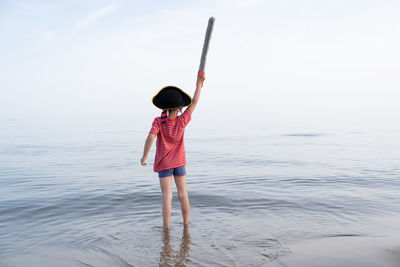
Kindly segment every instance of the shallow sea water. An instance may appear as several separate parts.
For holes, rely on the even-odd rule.
[[[306,240],[337,236],[387,236],[400,231],[400,131],[352,131],[344,129],[317,131],[305,131],[301,129],[257,129],[246,132],[235,132],[212,128],[192,131],[188,127],[185,141],[188,161],[187,169],[188,173],[187,183],[191,208],[190,225],[184,229],[175,187],[170,230],[167,234],[162,230],[161,197],[158,179],[151,166],[141,167],[139,163],[147,131],[101,128],[70,131],[41,130],[32,133],[14,129],[13,122],[6,122],[0,136],[0,266],[178,266],[263,266],[291,253],[290,245]],[[153,148],[150,158],[155,157]]]

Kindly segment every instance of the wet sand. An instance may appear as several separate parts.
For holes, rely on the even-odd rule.
[[[383,236],[373,237],[351,236],[338,236],[315,240],[306,241],[289,246],[291,253],[285,256],[279,258],[269,264],[270,267],[322,267],[341,267],[345,266],[358,267],[400,267],[400,236]]]
[[[299,243],[285,246],[287,250],[276,257],[267,257],[271,260],[263,263],[255,264],[254,259],[241,255],[241,259],[233,257],[233,261],[223,261],[219,262],[219,266],[256,266],[279,267],[400,267],[400,241],[399,236],[379,236],[375,237],[353,236],[338,236],[321,239],[304,241]],[[104,255],[96,250],[91,251],[87,250],[65,249],[59,250],[51,249],[31,255],[22,256],[4,261],[0,260],[0,266],[59,266],[63,267],[76,266],[133,266],[129,262],[125,261],[121,258],[111,255]],[[210,266],[208,262],[210,255],[194,253],[197,255],[190,256],[190,246],[192,242],[188,230],[184,229],[179,247],[172,241],[169,233],[163,233],[162,247],[158,259],[151,257],[147,259],[149,266]]]

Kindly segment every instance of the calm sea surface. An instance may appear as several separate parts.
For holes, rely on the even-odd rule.
[[[139,163],[147,130],[100,127],[93,129],[89,127],[67,131],[48,128],[31,131],[16,129],[15,122],[2,122],[0,137],[0,266],[153,266],[157,265],[200,266],[232,266],[263,265],[289,254],[291,245],[309,239],[348,235],[363,236],[389,235],[400,232],[400,131],[352,131],[344,129],[317,131],[294,129],[262,128],[245,131],[234,131],[210,129],[191,130],[189,125],[185,141],[187,153],[188,189],[191,207],[190,226],[184,229],[175,188],[170,233],[162,231],[161,197],[158,179],[152,168],[154,149],[150,155],[150,166],[142,167]]]

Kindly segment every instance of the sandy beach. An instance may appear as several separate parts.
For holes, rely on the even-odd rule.
[[[291,253],[285,256],[278,258],[275,262],[271,262],[268,266],[303,267],[341,267],[345,266],[358,267],[400,267],[400,248],[399,235],[396,236],[380,236],[374,237],[352,236],[342,236],[332,237],[316,240],[311,240],[289,246]]]
[[[352,236],[338,236],[315,240],[310,240],[288,246],[289,251],[288,254],[279,256],[271,261],[261,266],[276,267],[400,267],[400,245],[398,236],[382,236],[374,237]],[[94,266],[109,266],[116,263],[96,253],[94,254],[71,249],[61,251],[53,250],[43,251],[37,255],[23,256],[1,263],[5,266],[52,266],[56,265],[61,266],[80,266],[87,262]],[[190,261],[182,266],[192,266]],[[119,262],[119,265],[124,265],[124,262]],[[203,266],[200,262],[200,266]]]

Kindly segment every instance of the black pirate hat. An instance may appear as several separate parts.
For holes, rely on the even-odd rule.
[[[173,86],[167,86],[163,88],[153,97],[152,101],[155,106],[161,109],[166,110],[174,109],[187,106],[191,104],[192,100],[191,97],[182,90],[180,88]]]

